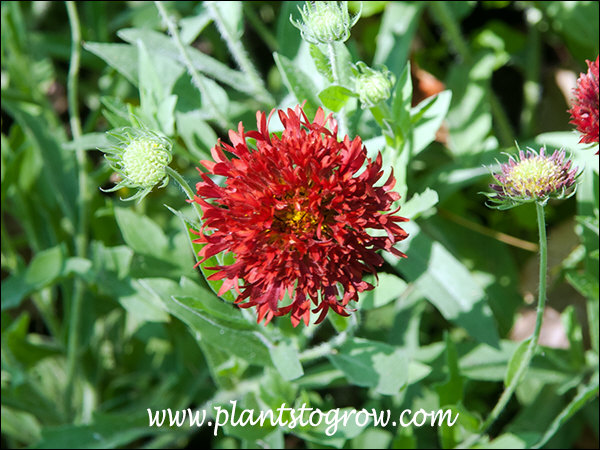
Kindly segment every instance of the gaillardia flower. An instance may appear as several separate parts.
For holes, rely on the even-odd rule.
[[[582,143],[599,143],[599,60],[598,56],[595,62],[587,61],[588,69],[586,74],[581,73],[577,81],[577,86],[575,90],[575,96],[572,108],[569,111],[572,117],[571,123],[576,126],[577,130],[582,134],[580,141]]]
[[[495,193],[485,193],[493,203],[491,206],[500,209],[507,209],[524,203],[535,202],[545,203],[551,198],[559,199],[568,198],[575,192],[577,175],[577,168],[572,168],[572,162],[566,158],[565,150],[556,150],[551,155],[547,155],[544,147],[539,154],[532,149],[528,149],[526,153],[520,150],[518,158],[509,157],[508,163],[501,165],[501,172],[493,175],[498,184],[489,184]]]
[[[135,189],[139,189],[137,193],[125,200],[143,199],[159,182],[163,188],[168,182],[167,167],[172,159],[171,144],[168,139],[147,129],[131,128],[127,127],[107,133],[119,142],[108,149],[100,149],[105,152],[105,157],[109,162],[112,168],[121,176],[122,180],[115,186],[105,192],[111,192],[124,187]]]
[[[383,174],[381,153],[374,160],[368,159],[361,138],[337,140],[337,123],[320,109],[311,123],[300,106],[292,110],[278,111],[284,130],[280,136],[269,134],[265,113],[257,112],[258,131],[245,131],[240,122],[237,132],[229,131],[230,145],[220,141],[212,150],[213,161],[201,161],[211,174],[225,177],[223,186],[217,185],[207,174],[202,172],[195,200],[203,210],[203,226],[196,243],[205,244],[199,252],[202,262],[221,252],[232,252],[235,258],[234,264],[206,268],[216,270],[208,279],[224,280],[219,295],[234,287],[239,294],[236,303],[245,308],[256,306],[259,322],[290,313],[293,326],[302,321],[309,323],[311,312],[320,313],[317,323],[323,320],[330,308],[340,315],[348,316],[348,302],[358,299],[358,293],[374,287],[362,279],[364,273],[372,273],[384,262],[376,250],[386,250],[400,257],[406,256],[392,246],[408,235],[397,223],[408,220],[389,210],[400,195],[392,191],[395,181],[393,174],[380,186],[375,186]],[[247,142],[248,138],[256,142],[252,146]]]

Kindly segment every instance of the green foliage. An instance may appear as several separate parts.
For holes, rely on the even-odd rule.
[[[598,236],[599,187],[597,147],[580,144],[566,113],[571,88],[561,81],[565,72],[575,78],[598,53],[598,2],[365,2],[346,42],[308,44],[289,20],[303,2],[156,2],[79,2],[74,3],[79,23],[57,2],[3,2],[1,7],[2,105],[1,164],[2,230],[2,387],[2,446],[8,448],[190,447],[198,443],[213,448],[453,448],[467,443],[474,448],[580,447],[598,442],[599,283]],[[380,273],[364,277],[375,289],[362,292],[349,319],[331,313],[321,325],[291,327],[288,317],[275,318],[266,326],[256,324],[256,311],[238,308],[234,289],[219,293],[224,280],[208,280],[214,266],[233,264],[235,254],[216,254],[200,265],[198,235],[202,217],[177,184],[196,185],[200,160],[211,160],[211,148],[241,121],[247,131],[255,128],[256,112],[303,104],[310,119],[322,107],[351,138],[360,134],[371,159],[382,153],[384,180],[393,171],[409,238],[396,246],[407,258],[385,255]],[[515,140],[522,147],[565,148],[582,173],[575,197],[547,205],[550,264],[547,307],[541,344],[505,412],[495,426],[479,434],[505,385],[511,383],[528,346],[529,302],[537,293],[536,214],[526,206],[503,212],[489,210],[481,193],[491,181],[489,167],[516,151]],[[372,416],[362,425],[351,420],[331,433],[325,421],[318,426],[224,425],[214,437],[212,426],[149,426],[147,410],[205,411],[214,422],[216,405],[232,414],[233,403],[256,412],[286,407],[349,411],[390,411],[392,422],[404,411],[448,409],[459,416],[454,426],[375,426]],[[171,169],[182,176],[133,205],[120,200],[136,193],[128,186],[114,193],[100,191],[119,184],[98,149],[109,145],[106,130],[145,126],[173,142]],[[362,60],[396,80],[389,99],[361,109],[351,68]],[[82,32],[79,64],[72,49],[71,26]],[[80,107],[80,132],[69,108],[69,97]],[[361,10],[360,2],[349,2],[349,19]],[[280,131],[276,113],[270,129]]]

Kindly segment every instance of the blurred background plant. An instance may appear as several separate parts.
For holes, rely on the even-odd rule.
[[[583,171],[576,197],[546,206],[548,242],[548,297],[538,353],[503,413],[478,443],[501,448],[598,446],[598,146],[580,143],[568,113],[577,77],[598,54],[598,2],[363,2],[348,2],[349,35],[307,43],[290,20],[300,21],[303,2],[3,2],[1,7],[2,105],[2,447],[191,447],[202,443],[216,448],[241,447],[451,448],[476,435],[516,368],[519,344],[534,329],[537,280],[536,208],[531,204],[499,213],[486,207],[483,195],[500,152],[515,153],[514,140],[522,147],[565,148]],[[267,327],[257,326],[252,311],[241,311],[219,300],[196,269],[188,228],[197,226],[195,215],[178,185],[198,182],[197,160],[210,158],[210,148],[241,120],[252,129],[256,111],[292,106],[304,100],[310,118],[320,105],[336,115],[350,135],[361,135],[371,156],[381,149],[387,168],[394,167],[411,238],[399,246],[409,259],[388,258],[375,290],[362,294],[357,312],[347,319],[331,315],[320,326],[292,329],[288,318],[276,319]],[[347,427],[330,437],[320,428],[227,427],[215,438],[210,428],[149,428],[147,409],[227,406],[230,399],[239,399],[239,407],[266,409],[302,403],[325,410],[336,407],[427,410],[450,407],[461,415],[453,428]],[[112,194],[101,191],[123,182],[97,150],[111,146],[106,131],[140,124],[172,141],[172,170],[181,178],[134,204],[121,201],[137,192],[127,187]],[[358,88],[367,73],[378,83]],[[275,114],[270,128],[282,130]]]

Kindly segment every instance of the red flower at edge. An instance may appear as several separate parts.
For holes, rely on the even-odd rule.
[[[396,223],[409,220],[394,214],[399,210],[389,211],[400,195],[392,191],[395,181],[393,173],[382,186],[374,186],[383,174],[381,153],[374,162],[368,159],[361,138],[337,140],[337,123],[320,109],[311,123],[299,105],[294,110],[278,111],[284,130],[280,137],[269,134],[265,112],[257,112],[258,131],[244,131],[241,121],[237,132],[229,131],[230,145],[219,141],[211,151],[214,161],[201,161],[211,174],[225,177],[224,187],[219,186],[205,173],[201,173],[202,181],[197,184],[197,194],[194,200],[203,210],[203,226],[196,243],[205,244],[199,253],[203,261],[221,252],[232,252],[235,256],[235,264],[208,268],[216,271],[209,279],[224,280],[219,295],[234,287],[239,294],[236,303],[243,308],[257,306],[258,322],[290,313],[294,327],[301,321],[309,323],[312,303],[316,306],[311,312],[320,313],[317,323],[323,320],[330,308],[340,315],[349,316],[347,306],[350,300],[358,300],[358,293],[374,287],[361,279],[365,272],[374,274],[384,260],[376,251],[382,249],[404,258],[406,256],[392,246],[407,237],[407,233]],[[368,229],[385,231],[384,235],[371,236]],[[282,305],[286,292],[292,303]],[[246,141],[248,137],[255,140],[254,149]],[[225,151],[235,156],[230,160]]]
[[[570,123],[576,126],[578,131],[583,134],[580,140],[581,143],[599,143],[599,58],[594,62],[587,60],[588,70],[586,74],[581,73],[577,81],[577,86],[575,90],[575,97],[573,106],[569,111],[572,117]]]

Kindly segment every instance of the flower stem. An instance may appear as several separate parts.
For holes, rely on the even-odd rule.
[[[547,244],[544,205],[536,202],[536,207],[539,237],[540,258],[539,273],[539,277],[538,300],[535,329],[532,335],[529,339],[529,343],[525,353],[511,381],[502,394],[496,405],[486,420],[481,426],[479,432],[460,444],[459,448],[469,448],[481,438],[485,432],[496,420],[500,415],[508,403],[522,378],[528,368],[537,349],[541,328],[546,299],[547,261]]]
[[[341,85],[341,75],[339,70],[338,61],[333,43],[329,42],[327,45],[328,55],[329,60],[334,84]],[[338,128],[338,134],[343,137],[348,134],[348,132],[344,108],[343,106],[337,114]]]
[[[75,142],[79,142],[82,134],[78,101],[78,78],[80,66],[81,48],[81,28],[76,6],[74,2],[68,1],[66,5],[71,31],[71,53],[67,84],[70,122],[72,137]],[[75,279],[73,298],[70,308],[68,326],[67,359],[65,397],[66,410],[70,412],[73,405],[74,382],[77,372],[77,364],[79,351],[83,297],[85,290],[85,285],[81,279]],[[85,258],[87,247],[87,204],[88,200],[85,152],[81,145],[77,143],[76,156],[78,172],[78,185],[79,189],[77,201],[78,213],[77,230],[75,240],[75,250],[78,257]]]
[[[253,64],[249,58],[247,53],[243,46],[242,41],[239,36],[234,36],[231,31],[227,26],[218,8],[213,1],[205,3],[210,11],[214,21],[223,39],[226,43],[230,52],[240,68],[247,78],[260,100],[271,105],[274,103],[274,99],[266,89],[261,78]]]
[[[195,211],[200,222],[202,221],[202,214],[197,203],[193,202],[195,195],[193,191],[189,185],[179,173],[167,165],[166,170],[170,177],[178,183],[185,193],[188,199],[192,201],[192,205]]]
[[[182,42],[179,32],[176,25],[171,19],[165,9],[161,1],[155,1],[155,4],[161,16],[165,22],[179,52],[188,71],[194,83],[201,93],[202,99],[211,109],[215,119],[221,128],[225,129],[230,128],[229,122],[220,110],[219,106],[215,103],[210,95],[202,77],[198,72],[194,66],[185,47]]]

